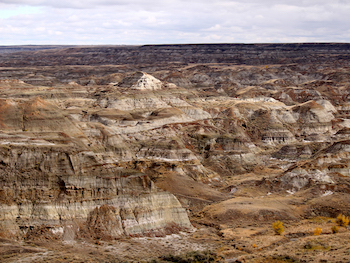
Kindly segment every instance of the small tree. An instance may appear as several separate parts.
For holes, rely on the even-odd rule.
[[[281,235],[284,231],[283,221],[282,223],[281,221],[277,221],[273,223],[272,226],[276,234]]]

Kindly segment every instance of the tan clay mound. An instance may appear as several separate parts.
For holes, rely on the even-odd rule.
[[[250,223],[254,222],[259,224],[279,220],[290,220],[299,218],[300,214],[293,206],[289,205],[290,199],[288,198],[273,197],[255,198],[237,197],[222,202],[205,207],[202,212],[204,217],[212,220],[213,219],[221,224],[226,223],[226,224],[243,223]]]

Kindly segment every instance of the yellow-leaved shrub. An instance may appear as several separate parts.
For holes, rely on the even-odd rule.
[[[344,215],[340,214],[337,216],[337,220],[336,220],[338,225],[341,226],[343,226],[345,227],[349,224],[349,220],[350,222],[348,215],[347,217]]]
[[[314,231],[314,235],[320,235],[322,231],[322,229],[318,227],[316,227],[316,229]]]
[[[340,232],[339,231],[339,226],[333,226],[331,229],[333,234]]]
[[[277,221],[273,223],[272,226],[276,234],[281,235],[284,231],[283,221],[282,223],[281,221]]]

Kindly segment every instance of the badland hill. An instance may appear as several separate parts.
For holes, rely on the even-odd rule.
[[[350,256],[349,231],[346,226],[339,227],[339,233],[333,234],[332,229],[339,214],[350,215],[350,101],[350,44],[310,44],[229,44],[126,46],[56,46],[0,47],[0,243],[0,257],[2,262],[178,262],[300,262],[347,262]],[[271,224],[278,220],[284,222],[284,233],[276,235]],[[316,227],[322,228],[321,235],[314,235]]]

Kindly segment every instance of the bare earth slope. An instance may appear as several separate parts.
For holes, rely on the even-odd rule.
[[[347,262],[349,257],[348,227],[340,227],[338,234],[331,234],[337,214],[350,215],[350,181],[350,143],[349,139],[350,119],[350,69],[349,44],[311,44],[197,45],[60,47],[33,51],[3,53],[0,57],[0,234],[1,240],[0,259],[4,262],[97,262],[175,262],[180,259],[189,262],[212,260],[227,262],[323,262]],[[274,235],[272,222],[282,220],[286,226],[283,235]],[[313,236],[316,226],[322,229],[321,235]]]

